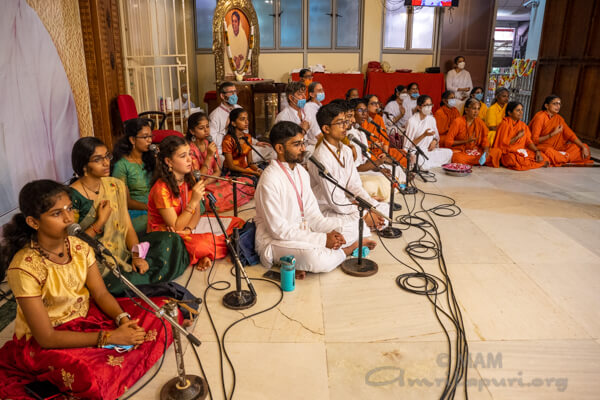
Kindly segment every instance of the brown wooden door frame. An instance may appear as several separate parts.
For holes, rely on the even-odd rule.
[[[100,139],[111,149],[116,139],[122,132],[122,125],[116,105],[116,96],[125,93],[125,86],[118,0],[79,0],[79,4],[88,82],[93,123],[94,135]]]

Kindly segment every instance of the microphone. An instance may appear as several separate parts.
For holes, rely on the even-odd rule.
[[[67,228],[67,234],[70,236],[75,236],[84,241],[93,248],[95,252],[107,255],[112,257],[112,255],[108,249],[106,249],[102,243],[86,234],[80,225],[76,223],[72,223]]]
[[[372,124],[377,127],[377,128],[380,132],[381,129],[381,126],[375,122],[374,121],[369,115],[368,120],[368,122]]]
[[[363,128],[357,123],[354,126],[355,129],[359,130],[364,133],[367,137],[368,138],[370,138],[372,134],[367,130]]]
[[[368,152],[368,149],[366,145],[364,144],[357,138],[352,134],[348,134],[347,138],[356,144],[361,148],[363,152]]]
[[[315,158],[313,154],[309,157],[309,161],[310,161],[316,166],[319,171],[325,175],[330,176],[330,174],[326,169],[320,162],[320,161]]]
[[[206,139],[209,144],[213,142],[213,140],[212,135],[211,137],[210,135],[206,137]]]
[[[159,153],[159,149],[157,145],[155,144],[150,144],[148,148],[151,152],[152,151],[155,155]]]
[[[194,170],[193,169],[192,174],[196,181],[199,181],[201,179],[202,175],[200,171],[201,170]]]

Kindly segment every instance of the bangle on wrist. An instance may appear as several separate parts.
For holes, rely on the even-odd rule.
[[[117,326],[120,326],[121,320],[126,317],[130,319],[131,319],[131,315],[130,314],[126,312],[123,312],[121,313],[115,317],[115,322]]]
[[[102,233],[102,229],[97,229],[94,222],[93,224],[92,222],[91,227],[92,229],[96,235],[100,235]]]

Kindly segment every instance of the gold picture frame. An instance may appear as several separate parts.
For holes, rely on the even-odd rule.
[[[238,72],[237,81],[247,77],[258,78],[258,60],[260,45],[260,35],[258,27],[258,19],[251,0],[226,0],[218,2],[213,19],[213,53],[215,57],[215,70],[217,83],[227,80],[236,80],[236,73],[232,71],[231,65],[233,61],[235,69],[243,70],[249,54],[250,61],[247,67],[247,71],[240,77]],[[227,47],[228,41],[230,45],[231,62],[227,54]],[[244,49],[244,37],[248,46]],[[245,49],[246,55],[242,54]]]

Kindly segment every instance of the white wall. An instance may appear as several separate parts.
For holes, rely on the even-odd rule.
[[[541,38],[546,0],[540,0],[540,3],[538,7],[534,7],[531,12],[527,46],[525,56],[526,59],[532,59],[536,60],[538,57],[539,47]]]

